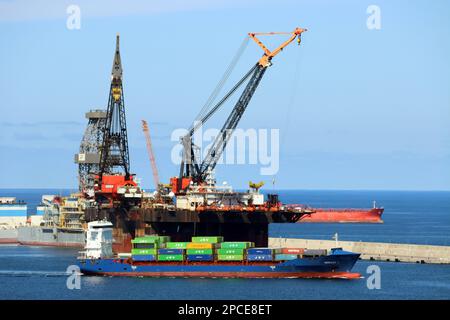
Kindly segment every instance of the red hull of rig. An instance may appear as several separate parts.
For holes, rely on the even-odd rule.
[[[384,211],[384,208],[361,209],[346,209],[324,208],[314,208],[315,213],[307,214],[303,215],[298,221],[298,223],[315,223],[360,223],[383,223],[383,220],[381,218]]]

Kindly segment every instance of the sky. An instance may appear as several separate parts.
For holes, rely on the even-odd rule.
[[[279,129],[279,171],[273,175],[261,175],[261,164],[217,165],[216,172],[217,181],[225,181],[237,188],[246,188],[249,181],[265,181],[269,189],[274,181],[277,189],[450,190],[450,19],[450,3],[444,0],[296,1],[237,0],[217,1],[197,0],[181,1],[0,0],[0,115],[0,188],[77,188],[77,166],[73,162],[86,126],[85,111],[106,108],[116,34],[120,32],[122,61],[124,72],[124,93],[132,171],[140,177],[145,188],[152,187],[152,173],[140,122],[142,118],[149,122],[160,178],[165,181],[179,173],[178,165],[171,162],[171,151],[178,142],[170,140],[173,130],[189,127],[221,77],[248,32],[291,31],[297,26],[307,28],[300,47],[293,43],[274,58],[239,125],[243,129]],[[226,86],[231,86],[262,56],[262,50],[250,41]],[[69,29],[67,7],[77,5],[81,12],[80,29]],[[366,22],[370,15],[366,9],[375,4],[380,10],[380,29],[369,29]],[[232,107],[231,103],[211,121],[210,127],[220,127]],[[281,36],[260,37],[272,48],[286,39]]]

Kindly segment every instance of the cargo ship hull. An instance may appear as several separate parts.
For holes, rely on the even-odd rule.
[[[18,227],[18,241],[21,245],[36,246],[68,247],[80,248],[84,247],[85,243],[85,232],[82,230],[74,230],[59,228],[49,228],[38,226],[28,226],[24,227]]]
[[[313,213],[308,213],[302,216],[298,221],[298,223],[383,223],[382,216],[384,210],[383,208],[361,209],[333,209],[315,208]]]
[[[16,228],[12,229],[1,229],[0,232],[0,244],[18,244],[18,232]]]
[[[354,278],[359,278],[360,274],[350,272],[359,257],[360,254],[339,250],[325,256],[306,258],[300,258],[283,262],[259,262],[250,261],[228,262],[217,261],[215,262],[161,262],[157,261],[149,262],[137,262],[130,259],[84,259],[79,261],[78,264],[82,273],[88,275],[123,276],[156,277],[195,277],[218,278],[345,278],[349,279]]]

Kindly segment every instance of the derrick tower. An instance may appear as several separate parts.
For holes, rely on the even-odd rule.
[[[105,125],[103,129],[103,141],[101,147],[98,176],[101,184],[103,175],[118,174],[123,174],[127,181],[130,177],[130,166],[128,144],[123,90],[122,75],[123,71],[121,61],[119,43],[119,35],[117,35],[116,42],[116,48],[113,63],[109,96],[107,108]]]
[[[106,123],[106,110],[92,110],[86,113],[86,118],[89,120],[83,136],[79,149],[79,153],[75,155],[75,162],[78,166],[79,191],[93,197],[94,191],[95,174],[99,173],[100,154],[100,150],[103,139],[103,129]]]

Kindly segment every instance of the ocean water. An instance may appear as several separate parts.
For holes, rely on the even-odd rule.
[[[280,279],[211,279],[133,278],[82,276],[80,289],[68,290],[66,268],[76,262],[77,250],[71,249],[1,245],[0,250],[0,299],[201,299],[370,299],[450,299],[450,265],[441,265],[358,261],[353,270],[362,274],[363,278],[354,280]],[[450,192],[351,191],[298,191],[279,191],[281,201],[288,203],[302,203],[317,207],[371,207],[373,199],[385,207],[384,224],[271,224],[270,229],[270,236],[280,236],[329,239],[337,231],[341,240],[355,240],[450,245]],[[69,190],[0,190],[0,194],[5,196],[14,195],[34,206],[39,203],[41,194],[50,193],[68,194]],[[367,268],[372,265],[377,265],[381,272],[381,289],[369,289]]]

